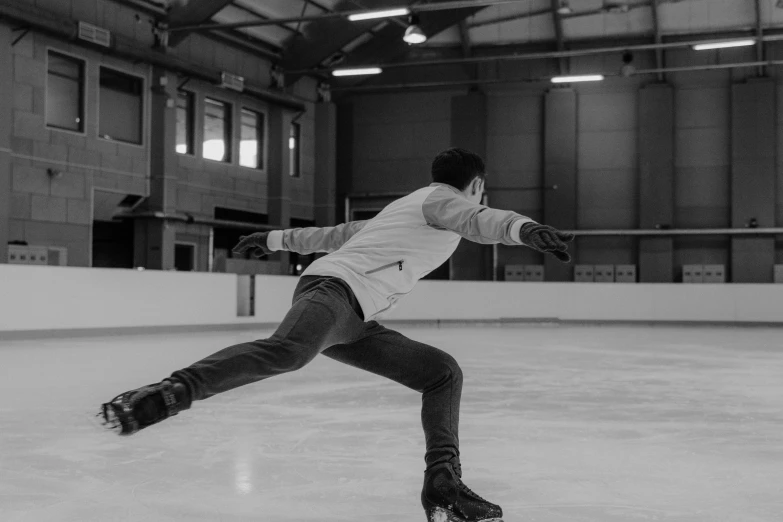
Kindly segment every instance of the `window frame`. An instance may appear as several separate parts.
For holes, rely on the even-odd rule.
[[[200,145],[201,155],[200,159],[225,164],[234,165],[234,159],[233,149],[234,145],[234,110],[235,104],[231,102],[205,94],[202,99],[203,116],[202,121],[202,137]],[[204,157],[204,145],[206,138],[207,113],[206,108],[208,101],[210,101],[223,104],[226,108],[225,114],[228,121],[224,121],[224,132],[229,135],[224,136],[226,156],[224,160],[217,160],[210,158]]]
[[[148,111],[148,97],[146,93],[147,78],[143,75],[116,67],[102,64],[98,64],[97,101],[96,105],[97,119],[97,139],[111,143],[141,148],[145,148],[147,140],[147,126],[149,122]],[[107,69],[122,75],[138,78],[141,82],[141,88],[140,90],[141,100],[140,117],[141,115],[140,128],[141,143],[135,143],[122,140],[105,138],[101,133],[100,125],[101,93],[101,69]]]
[[[87,96],[87,72],[88,62],[86,58],[54,47],[47,47],[45,67],[46,71],[44,90],[44,124],[47,130],[51,130],[59,132],[64,132],[83,136],[87,136],[87,115],[88,111]],[[48,109],[49,77],[49,58],[52,53],[57,54],[66,58],[81,62],[80,101],[81,127],[82,131],[77,131],[61,127],[50,125],[47,120]]]
[[[266,172],[267,168],[268,160],[268,115],[266,111],[249,107],[240,103],[239,120],[239,136],[240,158],[237,163],[240,167],[261,172]],[[259,157],[264,159],[258,162],[262,165],[255,167],[251,167],[245,166],[240,164],[241,158],[242,126],[242,117],[245,110],[263,118],[263,123],[257,123],[256,130],[262,134],[262,139],[258,146]]]
[[[187,124],[189,127],[189,134],[186,138],[189,142],[188,144],[189,152],[183,153],[176,152],[177,154],[196,157],[197,153],[196,148],[196,128],[197,120],[196,116],[197,106],[197,97],[194,91],[183,89],[177,89],[177,102],[176,109],[179,110],[179,94],[186,94],[190,103],[189,109],[191,110],[187,116]],[[176,150],[176,144],[175,142],[175,152]]]

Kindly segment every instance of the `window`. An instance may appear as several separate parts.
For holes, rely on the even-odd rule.
[[[106,139],[135,144],[142,144],[143,114],[143,79],[103,67],[100,67],[100,99],[99,136]]]
[[[264,169],[264,126],[265,128],[264,114],[242,108],[241,119],[240,163],[239,164],[246,167]]]
[[[186,91],[178,91],[177,104],[177,111],[176,115],[177,119],[176,152],[183,154],[194,154],[194,94]]]
[[[300,177],[301,171],[301,125],[298,123],[292,123],[290,128],[289,145],[289,172],[291,177]]]
[[[78,132],[84,132],[84,62],[55,52],[51,51],[48,54],[48,72],[46,98],[46,124],[50,127]]]
[[[231,162],[231,106],[226,103],[207,98],[205,100],[203,157],[211,160],[227,162]]]

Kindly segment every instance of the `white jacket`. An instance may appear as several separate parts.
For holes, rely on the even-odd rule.
[[[340,278],[350,286],[362,308],[366,322],[378,318],[381,314],[393,308],[401,297],[410,293],[418,281],[450,258],[462,237],[474,242],[488,244],[522,245],[519,232],[522,224],[534,220],[513,212],[494,209],[469,201],[458,189],[446,184],[434,183],[389,204],[373,220],[357,221],[326,228],[302,228],[271,232],[267,239],[270,250],[283,250],[306,254],[317,252],[331,253],[317,260],[306,269],[301,276],[330,276]]]

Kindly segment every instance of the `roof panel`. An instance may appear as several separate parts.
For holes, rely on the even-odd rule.
[[[755,27],[756,22],[755,9],[755,3],[750,1],[724,0],[690,0],[676,3],[664,3],[659,6],[659,17],[661,25],[661,29],[664,34],[672,34],[693,33]]]
[[[285,40],[289,37],[291,33],[280,27],[272,25],[241,29],[240,31],[259,39],[279,47],[282,47]],[[247,22],[259,19],[261,17],[257,17],[238,7],[230,5],[216,14],[211,20],[218,23],[228,23]]]

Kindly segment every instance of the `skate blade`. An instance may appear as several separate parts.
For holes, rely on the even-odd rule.
[[[87,413],[87,415],[92,425],[102,431],[109,430],[119,434],[122,430],[122,426],[118,418],[115,414],[112,409],[103,405],[97,414]]]
[[[454,514],[450,511],[442,508],[434,508],[428,516],[428,522],[465,522],[465,519]],[[488,519],[482,519],[475,522],[503,522],[502,518],[490,518]]]

